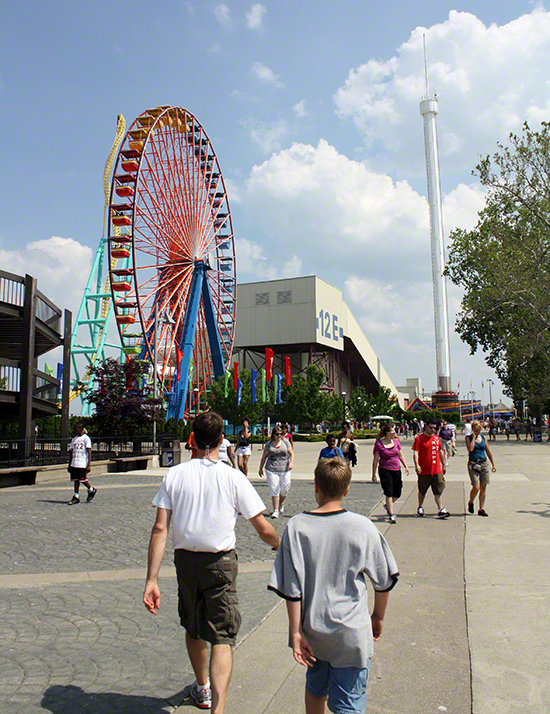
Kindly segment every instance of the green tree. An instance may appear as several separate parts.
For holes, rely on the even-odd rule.
[[[315,365],[309,365],[306,369],[305,374],[299,374],[292,377],[292,384],[288,386],[284,385],[282,391],[282,396],[284,407],[285,420],[300,425],[307,425],[310,429],[325,418],[323,411],[330,408],[330,402],[325,399],[326,396],[320,390],[325,378],[322,370]]]
[[[238,374],[243,384],[241,404],[237,405],[237,392],[233,387],[233,370],[230,371],[230,376],[227,396],[225,396],[225,382],[223,378],[212,384],[210,399],[212,409],[220,414],[229,423],[235,426],[241,424],[244,418],[250,419],[252,423],[263,423],[265,406],[263,402],[251,403],[251,371],[246,369],[241,369]],[[258,382],[257,387],[257,396],[260,401],[261,393]],[[272,396],[269,406],[269,414],[271,417],[272,403]]]
[[[86,390],[86,400],[95,406],[91,421],[96,435],[113,436],[137,435],[151,432],[153,419],[163,420],[164,416],[161,411],[162,398],[152,398],[152,387],[144,379],[149,370],[149,363],[138,359],[132,359],[122,364],[111,357],[92,368],[93,388]]]
[[[366,421],[371,413],[370,411],[371,403],[365,388],[361,386],[353,388],[347,405],[347,409],[350,417],[359,424]]]
[[[397,401],[396,396],[392,394],[391,389],[383,386],[379,386],[378,392],[369,396],[367,407],[369,416],[386,415],[392,415]]]
[[[533,409],[538,412],[550,397],[550,123],[543,122],[540,132],[533,132],[526,123],[520,136],[510,134],[508,147],[499,144],[496,154],[481,159],[474,172],[487,192],[485,206],[474,229],[469,232],[458,228],[451,233],[451,245],[446,272],[451,281],[465,290],[455,329],[474,354],[481,347],[488,365],[494,369],[505,386],[505,391],[516,403],[525,397]]]

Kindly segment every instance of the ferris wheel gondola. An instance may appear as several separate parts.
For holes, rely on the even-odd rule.
[[[119,150],[111,183],[109,253],[112,265],[110,276],[115,317],[124,353],[139,355],[155,364],[153,375],[169,397],[168,416],[180,418],[204,405],[212,380],[223,375],[231,359],[235,327],[236,290],[235,253],[231,218],[225,185],[213,146],[203,127],[191,113],[181,107],[159,106],[144,112],[131,125]],[[125,267],[114,266],[114,259],[125,259]]]

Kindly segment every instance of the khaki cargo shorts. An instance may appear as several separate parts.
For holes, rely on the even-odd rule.
[[[225,644],[234,645],[241,624],[236,587],[238,568],[237,556],[234,550],[214,553],[198,552],[176,549],[174,555],[178,585],[178,609],[181,623],[191,638],[204,640],[212,644]]]

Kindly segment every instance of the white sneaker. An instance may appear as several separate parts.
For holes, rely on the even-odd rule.
[[[424,515],[424,510],[422,506],[419,506],[417,510],[417,517],[423,517]]]
[[[276,519],[279,518],[279,510],[274,510],[271,516],[272,519]]]
[[[281,505],[279,511],[280,514],[283,514],[284,512],[284,505]]]

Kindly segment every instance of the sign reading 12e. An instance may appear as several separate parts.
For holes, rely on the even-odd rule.
[[[336,315],[322,309],[319,312],[317,319],[317,329],[320,330],[321,336],[332,341],[339,343],[342,338],[343,340],[343,328],[338,325],[339,320],[338,315]]]

